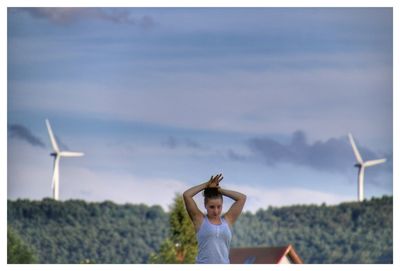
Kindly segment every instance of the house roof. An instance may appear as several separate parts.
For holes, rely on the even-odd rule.
[[[257,247],[235,248],[230,249],[230,260],[231,264],[245,264],[243,263],[252,264],[277,264],[287,257],[291,263],[300,264],[304,262],[301,259],[297,254],[291,244],[283,247]]]

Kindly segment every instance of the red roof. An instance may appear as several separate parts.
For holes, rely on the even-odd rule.
[[[288,245],[284,247],[258,247],[236,248],[232,248],[230,251],[230,260],[231,264],[277,264],[281,262],[286,256],[290,262],[295,264],[299,264],[304,263],[297,254],[294,249],[291,245]]]

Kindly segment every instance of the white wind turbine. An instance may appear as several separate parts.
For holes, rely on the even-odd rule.
[[[349,133],[348,136],[355,156],[358,163],[354,165],[359,168],[358,177],[358,201],[360,202],[364,200],[364,174],[365,168],[383,163],[387,160],[385,159],[380,159],[376,160],[364,161],[363,160],[357,148],[352,135],[353,134]]]
[[[53,197],[56,200],[60,199],[59,198],[59,166],[60,158],[63,157],[79,157],[84,155],[84,153],[80,152],[61,151],[59,148],[54,135],[53,133],[48,119],[46,119],[46,124],[48,131],[53,151],[53,152],[49,154],[54,157],[54,169],[52,181]]]

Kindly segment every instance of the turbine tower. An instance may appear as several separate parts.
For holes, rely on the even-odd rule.
[[[356,158],[357,162],[354,166],[359,168],[358,177],[358,201],[361,202],[364,200],[364,176],[365,168],[383,163],[387,160],[385,159],[380,159],[376,160],[364,161],[363,160],[358,150],[352,135],[350,132],[348,135],[354,154]]]
[[[80,152],[61,151],[58,146],[56,139],[52,131],[49,120],[47,118],[46,120],[46,124],[48,131],[53,151],[53,152],[49,154],[54,157],[54,168],[52,182],[53,197],[55,200],[59,200],[59,166],[60,158],[63,157],[79,157],[84,155],[84,153]]]

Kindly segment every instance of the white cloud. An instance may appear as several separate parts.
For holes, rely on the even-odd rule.
[[[51,197],[51,183],[53,162],[51,157],[49,156],[50,150],[37,147],[34,147],[27,142],[16,139],[10,139],[8,143],[7,163],[7,194],[8,198],[18,198],[16,197],[27,198],[40,199],[44,197]]]
[[[119,204],[130,203],[134,204],[161,205],[167,211],[170,204],[171,204],[176,193],[182,193],[186,188],[186,184],[178,180],[170,178],[153,178],[141,177],[130,174],[126,174],[106,172],[97,172],[83,168],[72,168],[65,172],[64,178],[70,180],[68,185],[63,193],[63,199],[72,198],[81,198],[90,201],[99,201],[110,200]]]

